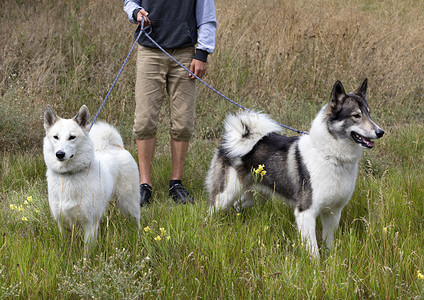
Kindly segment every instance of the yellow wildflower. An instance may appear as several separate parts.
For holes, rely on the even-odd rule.
[[[154,240],[159,241],[161,240],[161,237],[159,235],[155,237]]]
[[[13,209],[11,210],[17,209],[16,205],[12,204],[11,203],[9,207],[11,208],[9,209]]]
[[[264,231],[267,231],[269,228],[269,226],[265,226],[264,229]]]
[[[258,176],[264,169],[264,165],[258,165],[258,168],[257,169],[253,168],[253,170]]]
[[[263,164],[259,164],[257,169],[253,168],[253,170],[256,175],[260,175],[262,177],[266,175],[265,165]]]
[[[22,221],[28,221],[28,220],[24,215],[22,218]]]
[[[33,202],[33,200],[32,196],[28,196],[27,198],[28,202]]]
[[[161,235],[165,235],[166,231],[162,226],[160,229],[159,227],[159,229],[161,233]]]
[[[384,233],[387,233],[388,229],[387,227],[384,227],[383,230]]]
[[[417,270],[417,275],[418,279],[424,280],[424,274],[421,273],[420,270]]]
[[[29,205],[28,201],[24,201],[24,204],[28,206]]]
[[[144,227],[144,231],[147,233],[151,231],[150,227],[149,226],[145,226],[147,227]]]
[[[241,216],[241,213],[237,213],[236,216],[239,217]]]
[[[167,236],[166,239],[169,240],[170,240],[170,236]]]
[[[19,211],[23,211],[24,209],[22,205],[21,205],[16,209]]]

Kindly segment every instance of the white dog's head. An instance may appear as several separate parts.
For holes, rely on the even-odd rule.
[[[77,172],[88,166],[94,154],[93,145],[88,133],[90,126],[90,112],[84,104],[74,118],[70,119],[63,119],[57,116],[50,106],[47,106],[44,112],[44,127],[46,134],[44,141],[44,158],[48,168],[60,173]]]

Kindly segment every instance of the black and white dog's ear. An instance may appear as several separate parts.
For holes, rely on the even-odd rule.
[[[79,126],[83,128],[83,130],[88,131],[90,126],[90,113],[86,105],[83,105],[80,109],[76,115],[73,119]]]
[[[346,97],[346,93],[342,84],[339,80],[337,80],[334,85],[331,93],[330,106],[331,109],[333,113],[338,112],[341,107],[342,102]]]
[[[366,77],[365,79],[361,85],[354,93],[364,98],[366,98],[366,95],[368,83],[368,79]]]
[[[53,110],[48,104],[44,112],[44,127],[45,131],[49,131],[47,130],[50,129],[59,118]]]

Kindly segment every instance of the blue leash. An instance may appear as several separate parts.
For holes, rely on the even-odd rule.
[[[137,37],[131,49],[111,87],[102,104],[92,122],[90,129],[93,125],[105,103],[109,95],[121,73],[129,58],[131,53],[142,34],[144,33],[149,40],[159,49],[171,59],[189,73],[210,89],[228,101],[242,109],[250,112],[255,113],[253,111],[243,106],[227,97],[223,94],[208,84],[199,77],[192,72],[168,53],[153,39],[150,36],[151,30],[152,32],[151,26],[144,27],[144,19],[142,19],[140,28],[140,32]],[[302,135],[309,134],[305,131],[302,131],[295,129],[283,124],[279,123],[274,120],[273,121],[282,127],[295,132]]]
[[[90,126],[89,131],[90,131],[96,120],[101,111],[111,92],[115,85],[125,66],[128,61],[129,58],[139,39],[143,33],[145,31],[141,30],[130,50],[122,66],[115,79],[106,96],[102,103],[93,120]]]

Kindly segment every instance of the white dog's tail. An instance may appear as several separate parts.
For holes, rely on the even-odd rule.
[[[112,146],[117,147],[124,147],[122,138],[116,129],[112,126],[104,122],[96,122],[93,126],[90,131],[90,137],[93,141],[95,150],[104,150],[108,149]]]
[[[279,132],[283,129],[266,114],[244,111],[234,115],[228,115],[225,121],[225,132],[223,136],[223,140],[222,147],[230,157],[239,157],[249,153],[260,139],[270,133],[275,132]]]

